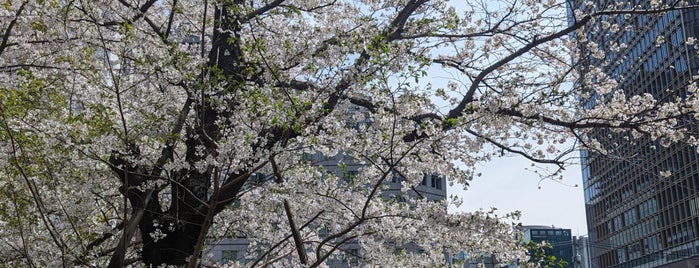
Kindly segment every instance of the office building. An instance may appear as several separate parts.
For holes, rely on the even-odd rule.
[[[554,256],[558,260],[563,260],[566,264],[563,268],[574,268],[574,252],[573,241],[570,229],[557,228],[552,226],[540,226],[530,225],[523,227],[523,238],[524,242],[532,242],[539,243],[546,242],[548,247],[543,248],[544,254],[547,256]]]
[[[396,198],[403,200],[409,198],[422,198],[433,201],[446,200],[446,177],[434,174],[425,174],[421,183],[415,186],[413,191],[409,191],[405,197],[401,192],[401,178],[395,175],[391,180],[386,182],[386,187],[381,193],[381,197],[388,200]],[[255,256],[249,254],[246,250],[249,244],[248,240],[243,237],[236,238],[232,237],[212,242],[205,254],[209,256],[209,261],[215,263],[226,263],[230,261],[237,261],[242,264],[248,263],[256,260]],[[332,173],[345,180],[350,180],[359,174],[363,166],[352,159],[341,154],[331,157],[327,157],[320,154],[305,155],[305,160],[310,161],[315,164],[322,167],[327,173]],[[328,267],[340,268],[347,267],[356,267],[362,254],[362,250],[359,244],[354,241],[350,241],[341,246],[337,256],[330,257],[325,263]],[[410,252],[420,251],[408,244],[399,247]],[[259,176],[263,181],[265,176]]]
[[[591,268],[590,247],[589,239],[585,236],[573,236],[573,268]]]
[[[609,155],[601,155],[591,151],[582,151],[582,166],[591,261],[590,267],[696,267],[699,263],[699,160],[697,156],[697,149],[683,144],[665,144],[645,138],[625,138],[630,133],[616,133],[606,130],[598,130],[593,134],[601,142],[613,149]],[[582,75],[590,67],[600,67],[605,74],[618,81],[617,90],[622,90],[628,96],[643,94],[650,94],[662,102],[686,96],[686,86],[699,69],[696,52],[688,38],[699,36],[699,9],[678,9],[654,14],[630,14],[614,16],[601,16],[587,26],[586,39],[593,42],[605,53],[603,57],[591,54],[592,45],[582,42],[581,49],[584,56],[577,62]],[[618,2],[601,0],[585,1],[574,0],[569,2],[569,11],[576,10],[587,12],[619,8]],[[593,94],[582,100],[583,109],[589,109],[609,96]],[[629,9],[650,9],[651,1],[631,1],[622,8]],[[682,118],[680,122],[686,125],[695,125],[696,121]],[[588,90],[582,82],[579,90]]]

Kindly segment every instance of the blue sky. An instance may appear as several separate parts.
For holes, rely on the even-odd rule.
[[[522,212],[521,223],[525,225],[554,225],[558,227],[571,229],[574,236],[587,234],[581,173],[579,165],[570,166],[565,170],[562,182],[550,180],[541,180],[532,170],[526,170],[532,163],[528,161],[517,157],[505,157],[480,165],[476,172],[482,172],[482,176],[473,180],[467,191],[463,191],[462,187],[458,185],[448,188],[448,194],[455,194],[463,198],[463,203],[459,209],[450,208],[450,211],[472,211],[480,209],[488,210],[492,207],[496,207],[499,215],[518,210]]]

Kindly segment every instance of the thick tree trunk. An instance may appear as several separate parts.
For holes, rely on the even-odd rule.
[[[211,95],[222,95],[227,92],[208,92],[203,84],[199,96],[191,96],[197,120],[194,126],[186,130],[186,152],[185,159],[190,167],[171,174],[170,193],[172,201],[167,211],[163,211],[158,195],[159,189],[153,189],[149,202],[144,202],[146,192],[143,188],[147,180],[160,179],[162,167],[151,167],[137,166],[130,163],[126,154],[137,160],[140,154],[136,145],[132,145],[127,153],[114,152],[110,161],[113,169],[121,179],[123,186],[122,192],[128,197],[133,209],[145,208],[138,226],[143,243],[141,256],[144,263],[149,266],[170,265],[185,265],[198,253],[194,252],[201,230],[209,226],[204,226],[207,210],[211,209],[215,215],[234,200],[245,181],[245,177],[231,176],[239,179],[221,192],[221,200],[212,203],[208,195],[213,179],[222,179],[213,177],[214,166],[209,165],[202,171],[193,167],[198,166],[210,156],[216,157],[218,153],[216,144],[220,137],[220,120],[224,121],[229,115],[214,108],[210,100]],[[229,13],[226,7],[217,7],[214,13],[214,32],[212,46],[209,56],[208,71],[209,83],[225,85],[226,91],[234,91],[243,90],[247,79],[251,75],[244,72],[245,61],[242,57],[239,37],[234,34],[241,30],[237,19]],[[166,158],[172,160],[169,154]],[[215,203],[214,207],[208,206]]]
[[[191,216],[191,217],[180,219],[178,223],[172,222],[164,222],[164,226],[160,230],[165,233],[165,237],[157,240],[150,236],[143,236],[143,247],[142,256],[144,263],[156,267],[162,264],[175,265],[185,265],[194,253],[194,247],[197,241],[198,235],[201,230],[200,223],[203,222],[203,217],[197,216]],[[152,234],[155,229],[152,223],[142,222],[140,230],[142,234]],[[169,228],[169,224],[180,225],[173,228]]]

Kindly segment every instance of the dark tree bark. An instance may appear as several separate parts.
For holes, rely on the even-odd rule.
[[[110,160],[112,168],[122,182],[122,192],[128,199],[134,211],[143,208],[144,212],[139,221],[138,226],[143,244],[141,256],[144,263],[149,266],[170,265],[184,265],[193,259],[194,251],[202,228],[209,228],[204,224],[208,208],[217,213],[234,200],[249,175],[243,174],[228,174],[229,182],[221,182],[225,185],[215,201],[216,206],[210,208],[211,198],[208,193],[214,178],[214,166],[207,166],[204,171],[193,168],[180,170],[171,175],[171,188],[172,202],[167,210],[163,212],[158,195],[159,189],[152,189],[150,199],[145,198],[148,191],[143,188],[149,180],[161,179],[161,166],[146,167],[134,165],[128,161],[129,157],[138,158],[138,151],[134,145],[125,152],[114,152]],[[237,16],[230,13],[231,6],[239,3],[233,3],[226,6],[217,6],[214,13],[214,29],[229,29],[224,32],[215,30],[208,59],[209,61],[204,75],[208,81],[202,84],[197,95],[193,93],[186,105],[193,102],[197,120],[195,125],[186,130],[186,161],[192,168],[197,163],[217,154],[216,142],[221,139],[219,123],[227,118],[226,114],[215,109],[210,101],[210,97],[230,92],[208,92],[205,84],[224,84],[227,91],[242,90],[249,76],[244,71],[245,62],[242,56],[239,37],[235,35],[240,29]],[[172,148],[163,150],[163,157],[172,161]],[[165,237],[158,237],[161,233]],[[120,258],[124,258],[122,251]]]
[[[162,189],[144,189],[148,180],[163,180],[162,166],[173,159],[174,140],[166,143],[159,161],[151,166],[138,166],[126,159],[139,159],[137,146],[133,145],[125,152],[114,152],[110,160],[113,170],[122,181],[122,192],[128,199],[133,211],[144,209],[138,225],[143,244],[141,256],[144,263],[149,266],[170,265],[184,265],[197,259],[195,250],[201,231],[208,229],[207,214],[217,214],[234,201],[248,178],[258,167],[250,167],[235,174],[218,175],[212,166],[207,166],[204,170],[182,169],[169,175],[172,200],[167,210],[163,211],[158,195]],[[182,110],[183,119],[189,111],[188,105],[192,105],[197,119],[194,125],[185,130],[176,126],[171,133],[184,135],[186,150],[185,159],[191,168],[211,156],[217,156],[217,143],[221,138],[220,127],[238,123],[229,121],[230,114],[215,107],[210,98],[245,91],[246,84],[262,83],[258,67],[262,63],[250,62],[244,58],[239,34],[244,21],[251,20],[258,14],[273,8],[283,1],[275,1],[248,14],[236,14],[245,8],[236,8],[245,5],[241,0],[234,0],[215,7],[212,41],[206,68],[202,73],[202,82],[199,89],[188,91],[190,95]],[[356,82],[352,75],[345,76],[331,89],[320,113],[305,119],[307,125],[316,122],[331,112],[345,96],[343,92]],[[253,145],[253,150],[268,150],[299,135],[294,129],[272,126],[261,131],[258,135],[266,141]],[[387,39],[374,42],[388,42],[399,39],[402,28],[411,13],[423,4],[425,0],[413,0],[405,7],[386,30]],[[353,63],[358,70],[368,63],[371,55],[364,51]],[[208,196],[213,180],[220,180],[224,177],[228,178],[221,183],[216,196]],[[308,85],[299,85],[297,81],[278,81],[277,86],[292,88]],[[218,92],[208,91],[207,84],[223,89]],[[228,109],[235,109],[236,105],[233,100]],[[156,237],[162,233],[165,237]],[[145,197],[150,192],[150,198]]]

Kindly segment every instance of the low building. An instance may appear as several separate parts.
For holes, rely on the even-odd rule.
[[[523,238],[524,242],[533,242],[540,243],[545,242],[551,247],[544,247],[544,253],[548,256],[554,256],[558,259],[563,260],[568,264],[562,267],[569,268],[574,268],[574,253],[573,241],[570,229],[557,228],[552,226],[538,226],[532,225],[523,227]]]
[[[389,181],[384,182],[388,186],[381,192],[381,196],[388,199],[397,198],[402,201],[408,198],[422,198],[433,201],[446,200],[446,177],[433,174],[425,174],[421,183],[413,187],[413,190],[408,192],[406,197],[401,191],[401,186],[402,180],[399,176],[395,176]],[[248,240],[242,236],[237,238],[227,238],[215,241],[209,244],[209,249],[206,253],[209,257],[209,262],[222,263],[226,263],[230,261],[237,261],[241,264],[256,260],[246,259],[247,254],[246,250],[249,244]],[[306,155],[304,160],[311,161],[321,167],[327,172],[332,173],[344,180],[351,180],[361,172],[363,165],[357,163],[350,158],[339,154],[333,157],[326,157],[319,154],[313,155]],[[339,248],[344,253],[330,258],[325,262],[330,267],[338,268],[349,267],[354,267],[358,265],[358,258],[362,253],[361,247],[357,243],[350,241]],[[253,177],[252,183],[263,183],[268,176],[260,176]],[[416,248],[411,249],[409,245],[405,245],[400,247],[409,251],[420,251]]]

